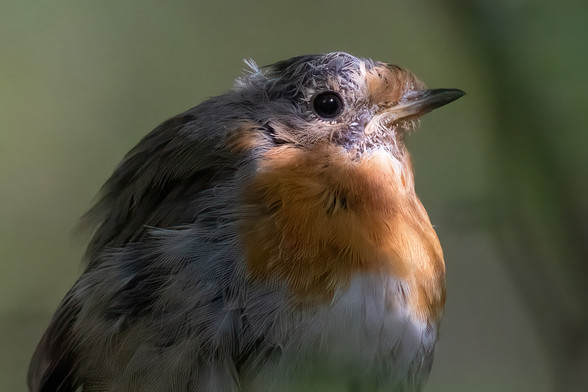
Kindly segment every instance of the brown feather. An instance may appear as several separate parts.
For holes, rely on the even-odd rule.
[[[246,205],[253,206],[255,213],[242,222],[240,233],[246,249],[248,266],[253,277],[259,279],[278,277],[287,281],[293,291],[304,299],[330,301],[336,288],[347,283],[355,273],[379,273],[390,274],[407,282],[409,289],[406,295],[411,310],[420,318],[438,320],[444,304],[444,265],[441,247],[426,212],[415,194],[410,156],[405,150],[400,166],[390,154],[383,152],[371,154],[357,161],[345,150],[325,143],[306,148],[287,146],[274,148],[265,154],[258,173],[245,193]]]

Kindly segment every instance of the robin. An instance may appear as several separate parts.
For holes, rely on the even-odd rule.
[[[297,57],[261,68],[249,61],[250,70],[236,81],[232,91],[209,100],[161,124],[126,155],[102,189],[98,201],[83,219],[95,230],[87,250],[85,270],[59,306],[32,359],[27,380],[31,391],[420,391],[430,370],[445,298],[444,263],[441,246],[425,210],[416,195],[411,159],[402,139],[417,126],[418,117],[465,94],[457,89],[427,89],[411,72],[396,66],[339,52]]]

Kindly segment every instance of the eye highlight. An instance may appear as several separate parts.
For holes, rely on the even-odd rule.
[[[315,96],[313,100],[313,108],[316,114],[320,117],[324,119],[333,119],[337,117],[343,110],[344,105],[343,101],[341,97],[337,92],[333,91],[325,91]]]

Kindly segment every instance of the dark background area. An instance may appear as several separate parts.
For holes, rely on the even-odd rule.
[[[145,134],[167,118],[229,89],[243,67],[242,59],[251,58],[262,65],[297,55],[339,50],[397,64],[412,70],[430,87],[461,88],[469,94],[460,100],[427,116],[409,142],[415,166],[417,189],[444,247],[448,277],[448,300],[435,362],[426,391],[585,391],[588,366],[588,139],[586,120],[588,52],[586,48],[588,3],[584,1],[364,1],[228,2],[180,1],[170,2],[105,0],[100,2],[72,1],[3,2],[0,13],[0,391],[25,391],[25,374],[31,354],[58,303],[80,273],[79,261],[85,244],[72,236],[72,230],[122,156]]]

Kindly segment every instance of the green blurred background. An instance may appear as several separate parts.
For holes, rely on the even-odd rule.
[[[248,57],[263,65],[300,54],[340,50],[409,67],[431,87],[461,88],[468,93],[463,99],[427,116],[409,142],[415,164],[417,189],[444,246],[448,276],[448,301],[435,363],[426,391],[585,391],[588,368],[588,201],[588,139],[586,121],[588,53],[586,49],[588,1],[369,1],[355,2],[331,1],[259,2],[219,1],[39,1],[2,1],[0,11],[0,391],[23,391],[29,357],[59,302],[80,272],[79,262],[84,243],[72,236],[71,231],[119,160],[143,135],[167,118],[229,88]]]

